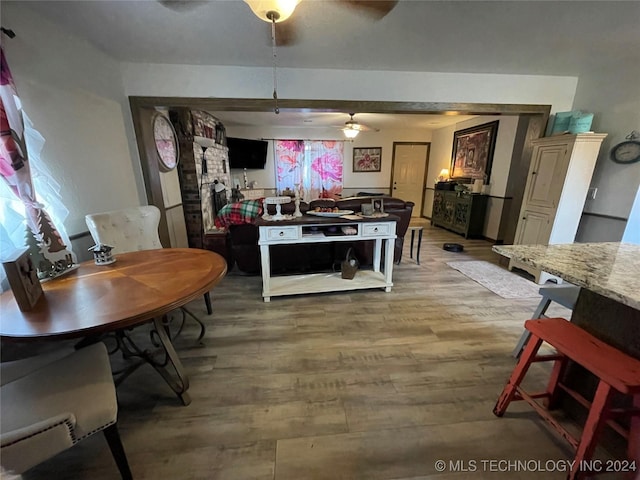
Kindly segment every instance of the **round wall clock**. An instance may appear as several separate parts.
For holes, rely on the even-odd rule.
[[[615,145],[611,151],[611,158],[614,162],[622,164],[628,164],[640,161],[640,140],[628,140]]]
[[[619,143],[612,148],[610,152],[610,157],[614,162],[622,164],[631,164],[640,161],[640,133],[635,130],[625,137],[625,141]]]
[[[153,135],[159,162],[160,170],[167,172],[175,169],[178,163],[179,155],[178,141],[176,133],[170,121],[163,115],[159,113],[154,116],[153,123]]]

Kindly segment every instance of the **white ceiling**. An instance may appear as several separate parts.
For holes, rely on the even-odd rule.
[[[291,18],[277,28],[296,29],[297,43],[277,48],[278,66],[284,67],[445,72],[563,75],[575,76],[597,69],[640,62],[640,1],[434,1],[402,0],[385,17],[376,19],[348,6],[348,2],[337,0],[302,0]],[[28,1],[23,4],[121,61],[178,64],[213,65],[271,66],[270,25],[255,16],[242,0],[180,0],[161,3],[157,0],[85,0],[51,1]],[[262,121],[290,126],[312,119],[311,125],[342,125],[349,117],[333,113],[262,113],[216,112],[225,124],[255,125]],[[439,128],[470,117],[360,114],[355,119],[379,128],[404,125],[408,121],[423,128]]]
[[[575,76],[609,62],[638,61],[640,1],[436,1],[400,0],[389,14],[377,20],[347,6],[348,1],[302,0],[291,18],[285,23],[297,30],[299,40],[295,45],[278,48],[278,64],[285,67],[449,72],[566,75]],[[230,0],[169,2],[172,9],[156,0],[89,0],[61,1],[24,1],[29,7],[89,41],[112,56],[123,61],[179,64],[271,66],[270,26],[253,15],[247,4],[240,0]]]

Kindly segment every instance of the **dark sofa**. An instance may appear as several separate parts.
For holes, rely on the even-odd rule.
[[[271,268],[273,273],[298,273],[308,271],[316,271],[331,268],[344,257],[348,248],[352,247],[362,267],[371,265],[373,260],[373,241],[357,241],[352,244],[348,242],[326,243],[274,246],[271,247]],[[300,208],[303,213],[318,206],[335,206],[342,210],[352,210],[359,213],[362,203],[371,203],[372,198],[384,200],[384,211],[400,218],[396,226],[396,236],[394,258],[396,262],[400,261],[404,237],[408,227],[414,204],[397,198],[384,196],[363,196],[346,198],[334,201],[324,199],[314,200],[307,204],[303,201]],[[258,229],[253,223],[229,226],[229,236],[231,255],[240,271],[247,274],[260,274],[260,254],[258,244]],[[295,207],[293,203],[282,205],[282,213],[293,213]],[[269,213],[276,213],[270,209]]]

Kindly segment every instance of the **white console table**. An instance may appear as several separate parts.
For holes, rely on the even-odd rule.
[[[278,296],[377,288],[382,288],[389,293],[393,285],[392,281],[394,250],[394,241],[396,237],[396,223],[398,218],[392,215],[383,218],[350,220],[341,218],[328,218],[305,215],[297,219],[282,221],[266,221],[261,219],[257,221],[261,259],[263,290],[262,294],[264,302],[269,302],[272,296]],[[359,270],[353,280],[341,279],[341,272],[295,275],[271,276],[270,261],[270,246],[275,245],[363,241],[374,240],[373,270]],[[343,226],[350,226],[356,229],[357,233],[353,235],[326,235],[322,233],[330,227],[335,227],[340,231]],[[381,267],[383,245],[385,249],[383,271]]]

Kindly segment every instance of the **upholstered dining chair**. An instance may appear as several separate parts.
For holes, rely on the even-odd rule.
[[[4,471],[20,474],[65,450],[97,432],[103,431],[123,480],[132,479],[130,470],[117,428],[117,398],[108,355],[105,345],[99,342],[76,351],[43,355],[0,364],[0,413],[0,462]]]
[[[86,215],[85,220],[94,242],[110,245],[113,249],[114,254],[143,250],[163,248],[158,233],[158,229],[160,218],[160,211],[155,205],[148,205]],[[187,308],[181,307],[182,311],[200,325],[200,333],[198,341],[204,336],[205,327],[202,321]],[[204,297],[208,315],[212,313],[210,293],[206,292]]]

